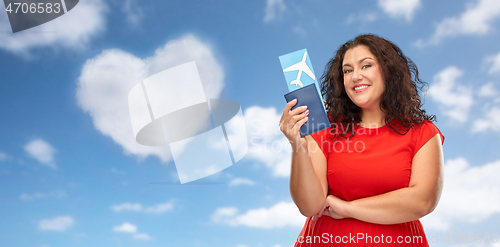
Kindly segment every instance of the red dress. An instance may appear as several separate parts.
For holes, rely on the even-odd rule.
[[[395,132],[386,125],[375,129],[357,127],[355,136],[349,139],[338,139],[332,140],[328,129],[310,135],[316,140],[327,160],[328,193],[347,201],[373,196],[409,186],[412,159],[417,152],[429,139],[439,133],[444,143],[444,137],[437,127],[429,120],[417,127],[411,128],[406,135],[401,135]],[[295,247],[312,246],[402,246],[428,246],[423,228],[419,220],[398,224],[386,225],[370,223],[351,218],[347,219],[336,220],[328,216],[323,216],[313,221],[309,217],[295,243]]]

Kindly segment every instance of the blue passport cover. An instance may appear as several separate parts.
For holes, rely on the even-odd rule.
[[[309,111],[309,119],[300,127],[300,132],[301,138],[311,134],[324,129],[332,127],[331,126],[327,116],[323,103],[320,96],[317,91],[316,84],[314,83],[295,90],[288,93],[284,95],[287,102],[297,98],[297,103],[292,108],[292,110],[300,106],[307,106]]]

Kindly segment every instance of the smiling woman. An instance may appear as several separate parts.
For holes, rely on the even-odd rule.
[[[280,123],[281,129],[292,145],[292,159],[290,181],[290,191],[292,198],[302,214],[308,217],[300,235],[297,239],[296,246],[370,246],[374,244],[386,246],[429,246],[419,219],[434,210],[441,195],[443,180],[442,174],[443,160],[442,144],[445,138],[433,123],[435,116],[428,116],[422,106],[419,93],[426,83],[419,79],[417,67],[402,52],[396,45],[375,35],[361,35],[341,46],[336,55],[328,64],[322,79],[322,91],[326,100],[325,104],[332,127],[301,138],[298,131],[307,120],[308,113],[304,107],[290,110],[296,101],[289,102],[285,108]]]
[[[370,51],[368,47],[363,45],[359,45],[347,51],[344,57],[343,71],[344,75],[344,82],[345,90],[351,101],[360,108],[375,110],[380,107],[380,100],[385,88],[382,75],[377,60]]]
[[[346,43],[339,48],[335,57],[330,60],[322,79],[322,92],[325,96],[327,110],[332,121],[344,124],[353,123],[357,124],[362,123],[362,109],[365,107],[355,100],[362,100],[369,91],[376,91],[378,95],[372,95],[380,101],[380,107],[373,101],[371,105],[383,111],[384,121],[392,130],[403,134],[411,127],[427,121],[435,121],[435,115],[427,115],[422,106],[419,93],[428,84],[419,78],[419,73],[417,67],[395,44],[374,35],[361,35]],[[377,84],[376,88],[363,93],[355,91],[353,87],[358,84],[364,84],[368,85]],[[404,129],[398,129],[390,120],[395,118],[399,120],[404,124]],[[363,95],[363,97],[354,97]]]

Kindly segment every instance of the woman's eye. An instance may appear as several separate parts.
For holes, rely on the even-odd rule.
[[[344,70],[344,74],[346,74],[352,71],[350,70]]]
[[[371,65],[364,65],[363,68],[367,68],[371,67]]]

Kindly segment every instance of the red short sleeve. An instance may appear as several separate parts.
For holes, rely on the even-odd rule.
[[[440,130],[431,122],[430,121],[426,121],[419,126],[417,132],[416,130],[414,134],[415,148],[414,146],[413,156],[434,136],[439,133],[439,134],[441,138],[441,144],[443,145],[444,141],[444,137]]]
[[[329,134],[330,128],[328,128],[314,133],[310,135],[316,142],[324,154],[327,160],[328,160],[329,154],[331,147],[331,139],[329,138]]]

